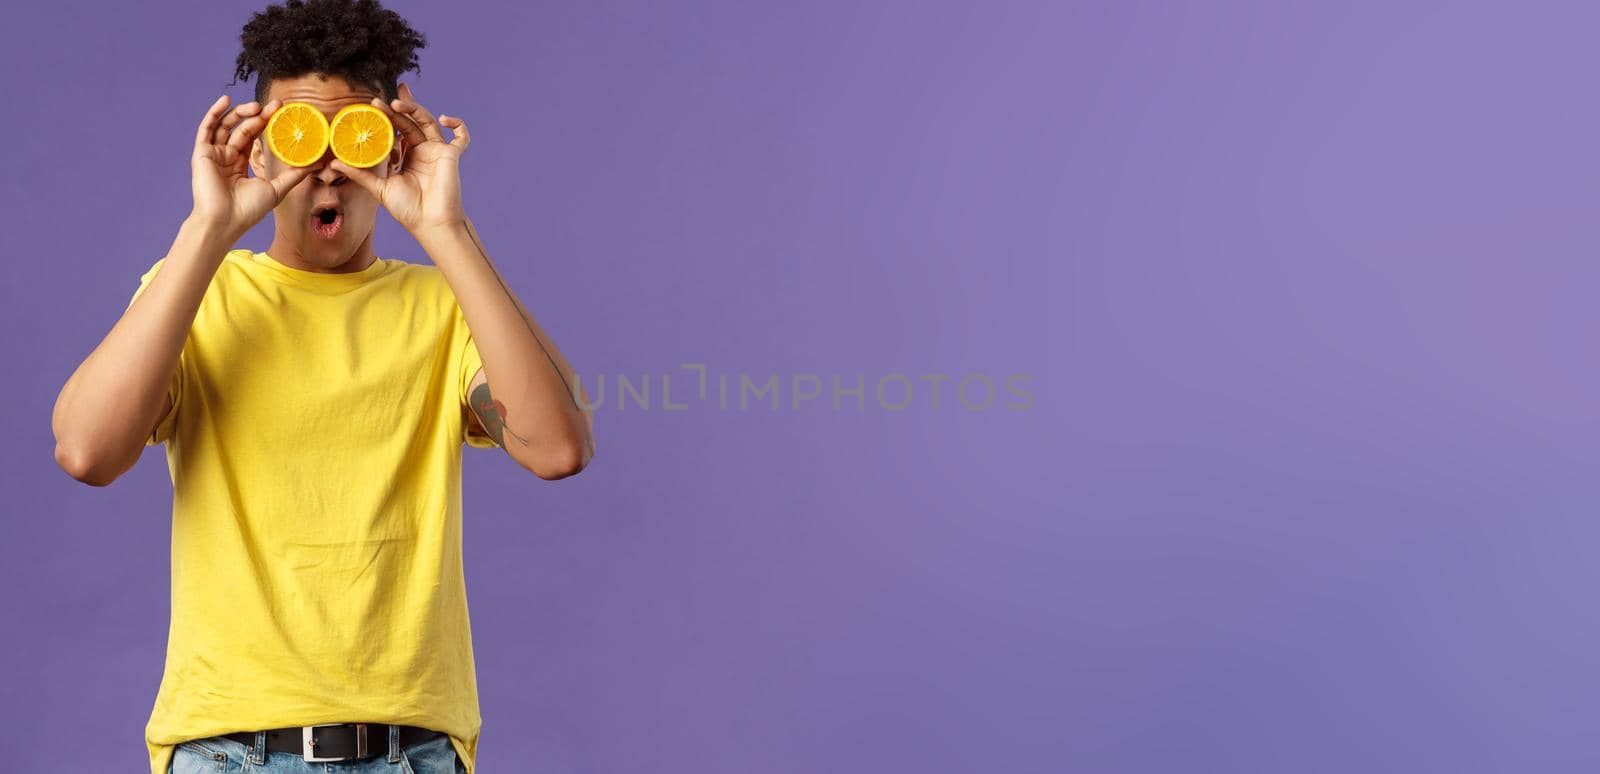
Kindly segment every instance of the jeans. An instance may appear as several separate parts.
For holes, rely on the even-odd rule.
[[[259,734],[253,744],[247,745],[226,736],[218,736],[186,741],[176,746],[168,774],[230,774],[241,773],[304,774],[337,772],[341,774],[466,774],[465,764],[460,760],[447,735],[440,735],[431,740],[404,747],[398,744],[398,728],[392,727],[388,740],[370,740],[380,752],[368,758],[321,762],[307,762],[301,753],[266,751],[264,734]]]

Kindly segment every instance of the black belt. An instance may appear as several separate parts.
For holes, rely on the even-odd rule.
[[[303,756],[307,761],[357,759],[388,753],[389,724],[377,723],[336,723],[311,726],[270,729],[266,733],[266,748],[268,752],[289,752]],[[442,732],[409,725],[399,725],[399,746],[406,747],[441,736]],[[255,742],[256,732],[236,732],[223,735],[248,747]]]

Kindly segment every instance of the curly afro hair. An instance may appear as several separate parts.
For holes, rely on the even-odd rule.
[[[288,0],[255,13],[243,28],[240,37],[243,49],[237,57],[234,83],[256,74],[255,99],[264,103],[269,84],[275,78],[291,78],[311,73],[341,76],[353,84],[377,87],[387,101],[398,98],[398,76],[409,69],[421,73],[416,51],[426,46],[425,38],[396,13],[381,6],[377,0]]]

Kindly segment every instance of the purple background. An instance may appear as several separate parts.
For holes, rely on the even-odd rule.
[[[466,562],[484,718],[483,772],[638,773],[1589,771],[1600,765],[1595,484],[1600,377],[1593,353],[1597,106],[1592,4],[1070,3],[574,4],[394,3],[429,39],[415,93],[432,110],[465,117],[475,136],[463,168],[466,204],[498,266],[581,372],[634,377],[704,362],[714,374],[867,378],[867,409],[833,412],[828,398],[777,411],[693,402],[687,411],[600,408],[597,460],[575,480],[540,482],[492,450],[466,450]],[[0,751],[11,771],[138,771],[167,636],[170,483],[159,448],[109,489],[79,485],[54,466],[49,416],[58,388],[112,325],[190,207],[187,157],[195,123],[230,79],[239,28],[255,5],[193,3],[14,6],[4,28],[4,333],[4,639]],[[1031,375],[1029,410],[965,411],[946,390],[936,410],[923,381],[906,411],[880,409],[871,385],[889,374]],[[380,256],[429,260],[386,216],[376,242]],[[240,244],[264,250],[270,223]]]

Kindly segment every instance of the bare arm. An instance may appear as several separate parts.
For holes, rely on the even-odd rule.
[[[540,477],[553,480],[577,474],[587,466],[594,453],[591,412],[579,404],[581,389],[575,395],[576,378],[569,363],[498,275],[468,219],[459,229],[443,230],[424,237],[419,243],[442,269],[452,287],[484,361],[481,386],[475,377],[468,399],[488,434],[517,462]],[[495,388],[491,397],[489,383],[491,377]]]
[[[170,408],[168,388],[202,298],[232,241],[228,233],[192,218],[185,220],[159,271],[101,342],[72,374],[58,395],[52,414],[56,462],[73,478],[98,487],[109,484],[136,463],[155,425]]]
[[[268,179],[248,175],[248,149],[280,104],[276,99],[263,106],[251,101],[228,112],[226,94],[213,103],[198,126],[191,160],[194,209],[182,226],[159,270],[106,336],[74,372],[59,393],[52,414],[52,429],[56,440],[55,459],[76,480],[105,487],[136,463],[153,429],[171,407],[167,392],[190,328],[212,278],[234,241],[266,216],[287,193],[315,169],[311,167],[290,169]]]
[[[438,116],[416,102],[408,82],[399,84],[400,98],[387,102],[375,97],[372,104],[384,110],[401,134],[404,161],[401,171],[381,178],[370,171],[331,160],[330,166],[374,195],[411,234],[440,269],[453,293],[482,358],[484,383],[470,386],[468,399],[483,428],[521,466],[546,480],[565,478],[583,470],[594,456],[593,417],[569,363],[522,305],[494,267],[461,203],[459,160],[470,144],[470,135],[461,117]],[[451,128],[454,137],[445,143],[440,127]],[[493,395],[483,384],[493,382]]]

